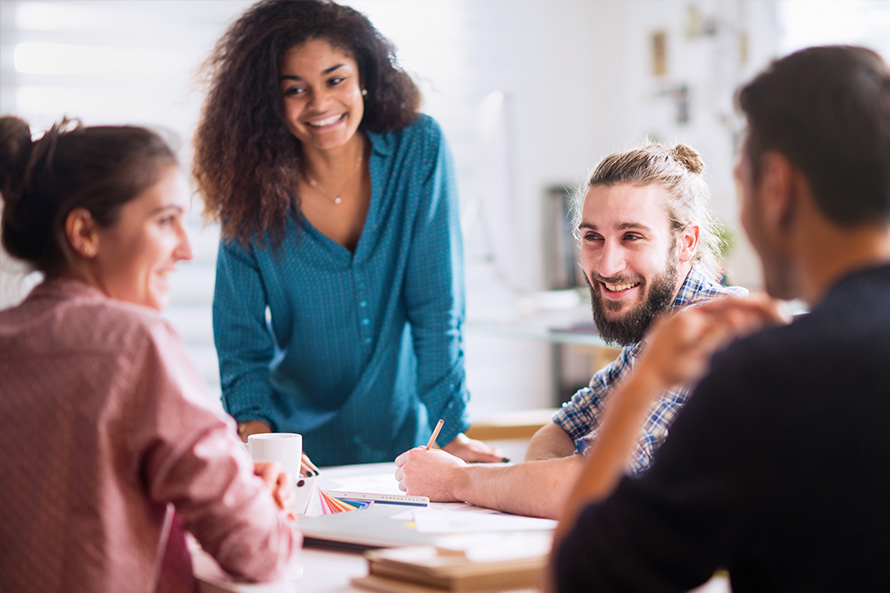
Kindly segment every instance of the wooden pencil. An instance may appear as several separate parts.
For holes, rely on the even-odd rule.
[[[444,419],[440,419],[437,424],[431,436],[427,445],[426,444],[426,449],[429,450],[435,442],[438,435],[444,423]]]

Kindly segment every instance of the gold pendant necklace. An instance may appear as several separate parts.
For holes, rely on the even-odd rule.
[[[333,195],[322,187],[307,173],[303,169],[302,174],[307,183],[314,189],[323,195],[333,203],[333,204],[338,205],[342,203],[342,195],[343,193],[351,183],[359,169],[363,159],[364,145],[362,146],[353,170],[346,182],[337,194],[338,195]]]

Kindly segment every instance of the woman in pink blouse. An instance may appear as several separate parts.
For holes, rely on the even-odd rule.
[[[44,275],[44,279],[19,306],[0,311],[0,519],[0,591],[194,591],[195,584],[185,537],[187,530],[226,571],[251,581],[282,578],[298,553],[302,538],[284,511],[292,495],[275,465],[253,466],[235,435],[234,425],[208,393],[174,329],[158,314],[168,299],[168,277],[178,261],[192,258],[182,222],[190,194],[171,150],[156,134],[138,127],[84,127],[65,120],[33,143],[28,125],[16,117],[0,117],[0,193],[3,199],[2,242],[8,252]]]

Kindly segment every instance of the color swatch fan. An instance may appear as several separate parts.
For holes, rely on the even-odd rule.
[[[340,513],[360,509],[373,503],[369,500],[354,500],[342,498],[327,493],[319,488],[315,478],[300,478],[296,484],[296,502],[294,506],[294,514],[311,517]]]

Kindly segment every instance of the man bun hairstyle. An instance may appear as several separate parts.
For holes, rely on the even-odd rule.
[[[690,174],[701,174],[704,168],[704,164],[699,155],[695,150],[685,145],[679,144],[672,149],[672,154],[676,160],[684,166]]]
[[[608,155],[597,166],[575,200],[574,217],[574,229],[577,234],[581,218],[584,196],[593,187],[626,184],[643,186],[657,185],[665,189],[669,195],[667,206],[672,232],[675,234],[690,225],[697,225],[700,230],[694,262],[717,281],[722,277],[719,259],[722,243],[719,233],[721,226],[710,210],[710,191],[703,177],[704,164],[697,151],[686,145],[679,144],[671,148],[659,143],[649,142],[637,148]]]
[[[157,183],[165,167],[176,164],[176,156],[166,142],[156,133],[141,127],[125,126],[84,127],[77,120],[63,119],[36,141],[32,141],[29,125],[22,119],[12,116],[0,117],[0,191],[3,200],[2,227],[2,244],[8,253],[47,275],[56,275],[66,268],[70,255],[64,223],[69,213],[78,208],[86,208],[101,227],[110,227],[116,222],[121,207]]]

